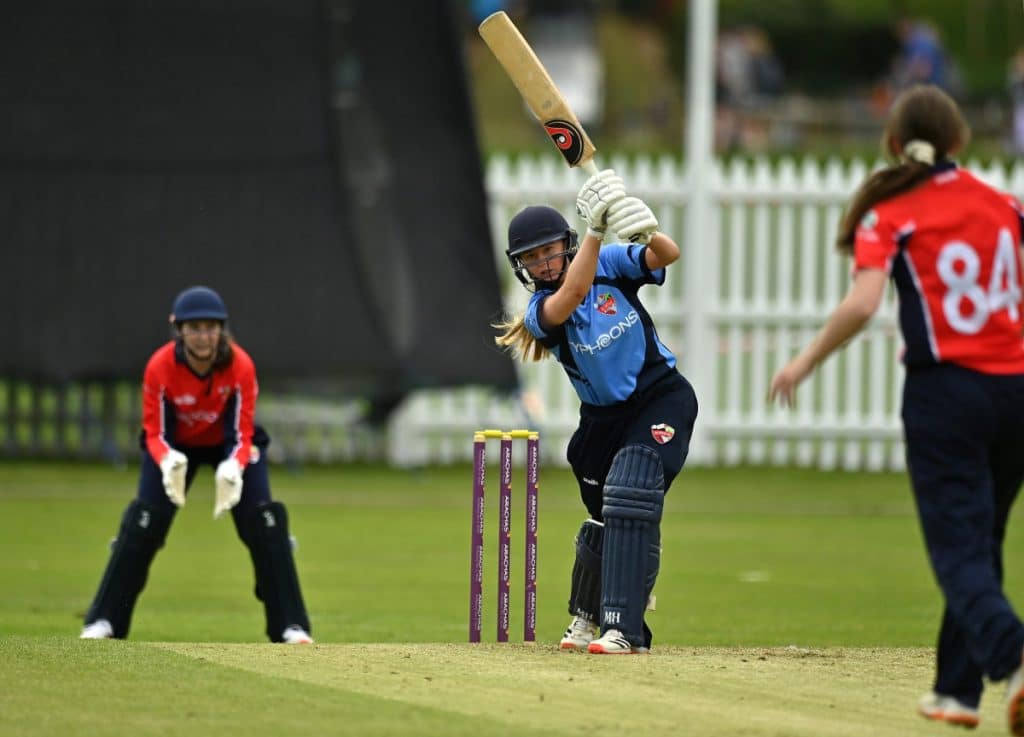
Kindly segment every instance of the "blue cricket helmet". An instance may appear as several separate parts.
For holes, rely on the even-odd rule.
[[[509,225],[507,255],[510,257],[517,256],[538,246],[560,239],[575,238],[576,234],[558,210],[547,206],[528,206],[513,217]]]
[[[178,324],[182,322],[193,320],[217,320],[225,323],[228,318],[227,310],[224,302],[217,292],[205,286],[192,286],[178,294],[173,303],[170,319],[172,323]]]
[[[506,254],[516,276],[528,289],[545,288],[554,288],[556,284],[543,282],[532,277],[523,264],[520,255],[542,245],[558,240],[564,240],[566,246],[563,252],[569,262],[578,250],[578,236],[558,210],[548,206],[535,205],[526,207],[512,218],[508,231],[508,246]]]

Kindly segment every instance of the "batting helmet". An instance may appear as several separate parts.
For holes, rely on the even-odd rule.
[[[507,257],[518,279],[527,287],[551,287],[555,285],[534,279],[523,264],[520,255],[537,247],[558,240],[565,240],[565,250],[562,254],[570,261],[578,249],[577,233],[569,225],[559,211],[547,206],[529,206],[514,216],[509,225]]]
[[[227,321],[228,317],[226,306],[221,297],[213,290],[204,286],[193,286],[182,291],[174,300],[170,319],[172,323],[178,324],[185,321],[194,320],[217,320],[223,322]]]

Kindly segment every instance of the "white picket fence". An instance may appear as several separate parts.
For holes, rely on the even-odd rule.
[[[874,470],[903,468],[904,462],[899,413],[903,373],[893,291],[869,327],[800,389],[795,411],[769,406],[765,399],[772,373],[815,333],[849,286],[849,261],[832,246],[844,203],[877,162],[802,161],[717,163],[714,171],[711,228],[699,242],[683,242],[688,192],[686,168],[671,158],[604,161],[624,176],[628,188],[653,206],[664,230],[680,242],[683,257],[670,268],[663,287],[645,287],[640,294],[666,344],[679,356],[682,373],[703,379],[695,388],[701,409],[688,463],[705,465],[772,464]],[[477,428],[531,426],[541,431],[543,459],[548,463],[564,464],[564,449],[578,418],[578,400],[556,361],[521,366],[522,397],[500,397],[478,388],[416,393],[395,414],[388,433],[388,461],[402,465],[467,461],[471,456],[471,431]],[[495,256],[504,283],[508,310],[522,310],[529,295],[512,277],[503,253],[507,221],[525,204],[546,203],[560,208],[575,223],[572,205],[583,175],[553,158],[491,159],[486,179]],[[997,162],[985,168],[969,163],[967,167],[993,185],[1019,195],[1024,194],[1024,166],[1005,167]],[[684,276],[696,249],[706,249],[700,261],[708,265],[701,293],[683,293]],[[687,319],[695,311],[709,322],[698,330]],[[697,344],[690,334],[712,335],[711,343]]]

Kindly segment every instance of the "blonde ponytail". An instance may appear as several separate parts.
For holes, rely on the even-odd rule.
[[[550,353],[526,328],[523,314],[512,316],[507,316],[502,320],[492,324],[495,329],[500,330],[501,334],[495,337],[495,342],[510,353],[517,360],[538,362],[546,357]]]

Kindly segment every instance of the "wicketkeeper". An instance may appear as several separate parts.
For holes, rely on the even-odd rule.
[[[216,520],[229,510],[239,537],[250,551],[255,573],[255,596],[264,604],[267,636],[274,642],[311,643],[311,630],[294,563],[286,508],[271,498],[265,449],[270,441],[265,431],[253,423],[258,389],[253,360],[232,338],[227,327],[228,314],[222,298],[210,288],[195,286],[182,291],[174,301],[170,318],[174,338],[151,355],[144,372],[143,387],[142,463],[137,495],[124,512],[108,563],[81,632],[82,639],[127,638],[136,601],[144,587],[152,561],[164,542],[178,508],[186,504],[186,495],[200,467],[208,464],[214,471],[215,499],[213,515]]]

